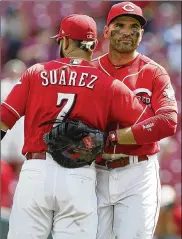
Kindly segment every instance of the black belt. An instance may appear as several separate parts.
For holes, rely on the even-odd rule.
[[[122,167],[124,167],[130,164],[130,162],[129,157],[122,157],[122,158],[112,161],[110,161],[103,159],[99,162],[95,163],[98,165],[104,166],[108,168],[108,169],[112,169]],[[148,160],[148,156],[144,155],[140,155],[142,156],[137,156],[138,160],[138,162],[139,162],[143,161]]]
[[[45,160],[46,158],[46,152],[45,151],[43,152],[33,152],[35,153],[31,152],[28,152],[25,156],[27,160],[36,159],[40,159]]]

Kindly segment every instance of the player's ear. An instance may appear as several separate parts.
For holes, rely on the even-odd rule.
[[[141,42],[144,32],[144,29],[141,29],[139,42]]]
[[[143,37],[144,33],[144,29],[142,29],[141,32],[141,39]]]
[[[109,30],[108,26],[105,26],[104,29],[104,38],[107,39],[109,38]]]
[[[67,50],[69,46],[70,43],[68,38],[64,37],[63,38],[63,50]]]

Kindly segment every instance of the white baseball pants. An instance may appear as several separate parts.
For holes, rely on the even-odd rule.
[[[97,212],[97,201],[95,189],[96,185],[96,175],[95,166],[93,165],[75,169],[68,169],[61,167],[48,156],[47,156],[46,160],[35,160],[33,159],[25,161],[21,171],[18,185],[15,193],[13,205],[9,223],[9,228],[8,239],[46,239],[51,231],[54,239],[95,239],[96,237],[98,221]]]
[[[96,166],[97,174],[97,189],[99,222],[98,227],[97,239],[152,239],[158,219],[160,207],[160,194],[161,188],[159,176],[159,166],[157,156],[153,154],[148,161],[139,162],[139,163],[120,168],[109,170],[102,166]]]

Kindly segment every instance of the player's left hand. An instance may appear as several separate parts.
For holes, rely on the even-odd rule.
[[[95,160],[97,156],[103,152],[104,146],[104,134],[100,131],[96,129],[91,128],[84,124],[80,121],[66,120],[68,121],[58,123],[56,127],[55,127],[49,132],[43,135],[44,141],[47,146],[47,152],[50,153],[55,161],[62,166],[68,168],[76,168],[86,166],[84,165],[89,165]]]

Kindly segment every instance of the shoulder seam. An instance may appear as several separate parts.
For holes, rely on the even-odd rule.
[[[108,54],[109,53],[106,53],[98,57],[91,60],[92,61],[98,60],[104,56]]]

